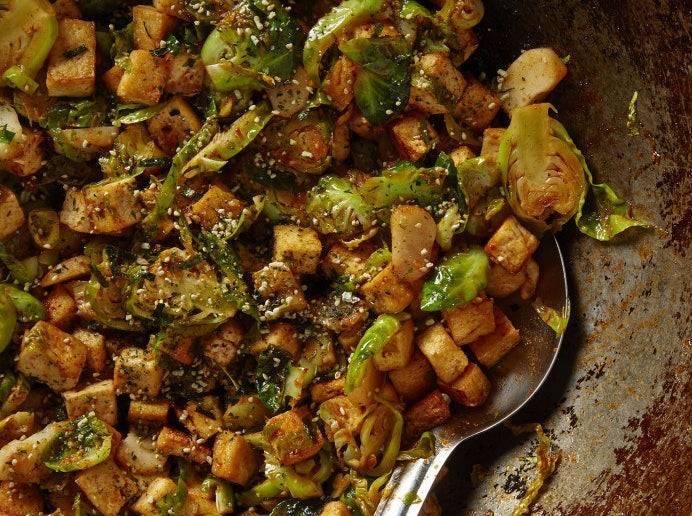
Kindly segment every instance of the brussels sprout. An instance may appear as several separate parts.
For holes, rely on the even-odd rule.
[[[574,148],[556,134],[560,126],[549,116],[550,104],[541,103],[512,110],[512,120],[501,141],[498,158],[508,202],[516,216],[532,230],[540,234],[549,229],[558,230],[580,210],[587,190],[587,182],[583,168]]]
[[[436,16],[440,22],[446,24],[448,28],[457,33],[471,28],[477,25],[482,20],[484,13],[484,6],[482,0],[445,0],[443,6],[436,14]]]
[[[3,288],[0,287],[0,354],[8,346],[11,341],[17,322],[17,315],[15,306],[12,300],[6,293]]]
[[[307,192],[306,211],[317,230],[324,234],[336,233],[343,237],[350,236],[369,229],[375,222],[374,214],[371,208],[357,192],[355,186],[347,179],[333,175],[326,175],[321,177],[317,185]]]
[[[86,469],[96,465],[106,460],[110,454],[112,442],[112,435],[105,424],[95,416],[83,416],[67,425],[53,440],[46,451],[42,461],[51,470],[59,472],[68,472]]]
[[[216,510],[221,514],[232,514],[235,503],[235,497],[232,485],[228,482],[222,479],[210,475],[202,482],[201,491],[204,493],[214,492]]]

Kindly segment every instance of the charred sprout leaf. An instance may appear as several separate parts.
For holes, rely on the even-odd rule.
[[[354,84],[355,100],[356,104],[368,121],[375,125],[380,125],[404,109],[408,102],[410,84],[409,67],[412,57],[411,51],[404,37],[357,38],[349,40],[339,46],[340,50],[353,61],[363,68],[359,70]]]
[[[561,313],[553,308],[543,304],[541,300],[537,298],[532,304],[534,309],[545,323],[552,329],[554,330],[557,336],[563,335],[569,322],[570,312],[570,306],[569,301],[563,308]]]
[[[370,206],[356,190],[356,188],[348,179],[329,174],[321,177],[316,186],[307,192],[306,212],[318,230],[324,234],[334,233],[344,237],[354,235],[370,228],[376,221],[374,214]]]
[[[5,247],[1,242],[0,244],[0,261],[2,261],[9,271],[13,279],[23,284],[31,282],[35,279],[36,274],[28,269],[25,264],[15,258]]]
[[[17,322],[17,315],[15,306],[12,300],[3,288],[0,288],[0,353],[2,353],[11,341]]]
[[[33,80],[45,61],[58,35],[58,23],[52,5],[46,0],[8,0],[3,3],[0,16],[0,86],[14,86],[30,92],[34,92],[38,84]]]
[[[186,484],[181,477],[178,481],[178,485],[176,490],[163,496],[163,497],[155,503],[159,511],[162,516],[166,515],[183,516],[185,503],[188,495],[188,490]]]
[[[213,492],[215,501],[216,510],[221,514],[227,514],[232,513],[235,505],[235,496],[233,486],[228,482],[222,479],[209,475],[205,479],[202,483],[201,490],[204,493],[209,493]]]
[[[392,337],[400,329],[400,323],[396,316],[384,314],[378,317],[366,331],[360,340],[353,354],[349,363],[344,389],[344,393],[349,393],[361,384],[363,375],[366,369],[366,365],[376,353],[382,349]]]
[[[289,367],[291,358],[289,354],[280,348],[274,346],[270,346],[258,356],[255,380],[258,396],[267,408],[275,413],[280,410],[283,404],[283,395],[287,377],[289,372]]]
[[[413,447],[407,450],[401,451],[396,460],[404,461],[429,458],[433,456],[435,451],[435,436],[429,431],[423,433]]]
[[[502,174],[507,200],[514,213],[527,227],[540,234],[549,229],[557,231],[579,211],[588,187],[582,159],[561,125],[549,117],[550,104],[542,103],[513,109],[511,122],[501,141],[498,157],[498,164]]]
[[[301,27],[280,3],[271,4],[258,0],[242,0],[219,23],[206,40],[202,50],[201,56],[215,88],[221,91],[230,91],[237,88],[249,88],[260,89],[274,85],[276,81],[285,81],[291,78],[300,60],[300,50],[303,34]]]
[[[401,202],[412,201],[422,207],[439,205],[446,197],[445,184],[447,171],[442,167],[420,168],[407,161],[402,161],[393,166],[383,170],[381,175],[368,178],[358,191],[374,210],[383,210]]]
[[[116,105],[115,116],[111,123],[115,126],[134,124],[148,120],[160,112],[163,106],[159,104],[152,106],[146,107],[136,104],[131,104],[123,105],[121,104],[117,106]]]
[[[107,110],[106,103],[101,99],[95,99],[93,100],[59,101],[50,107],[40,121],[41,126],[49,130],[71,128],[83,128],[94,127],[104,125],[106,118],[105,114]]]
[[[584,173],[587,182],[590,187],[590,192],[585,192],[581,197],[575,217],[575,223],[581,232],[600,241],[608,241],[620,233],[632,227],[652,228],[650,224],[632,218],[632,209],[628,202],[617,195],[607,183],[594,183],[592,175],[581,152],[576,146],[564,127],[555,120],[551,120],[552,132],[569,147],[578,161]]]
[[[54,439],[43,458],[43,462],[49,469],[59,472],[69,472],[83,470],[94,466],[106,460],[111,452],[112,435],[104,423],[95,416],[81,416],[77,421],[70,422]]]
[[[5,144],[10,144],[14,138],[16,133],[8,129],[8,124],[3,124],[5,125],[0,126],[0,143]]]
[[[476,297],[487,285],[489,270],[489,259],[480,247],[472,247],[469,251],[455,253],[449,256],[436,267],[432,278],[425,282],[422,290],[421,309],[425,311],[434,311],[452,308],[466,304]]]
[[[339,36],[369,18],[373,18],[384,9],[386,2],[382,0],[345,0],[335,7],[328,13],[317,21],[308,34],[303,51],[303,64],[309,76],[315,84],[320,84],[320,66],[322,58],[330,46],[334,44]]]
[[[323,502],[320,500],[305,500],[294,499],[290,500],[286,500],[280,503],[274,508],[270,514],[270,516],[319,516],[322,512],[322,508]]]
[[[630,101],[628,109],[627,123],[627,127],[629,131],[629,136],[637,136],[640,134],[639,131],[637,117],[636,105],[638,97],[638,92],[634,91],[633,95]]]
[[[8,284],[0,284],[0,293],[4,292],[10,299],[14,305],[17,313],[17,317],[20,322],[27,323],[31,323],[46,319],[46,313],[43,303],[37,298],[25,291]]]
[[[157,49],[149,51],[155,57],[164,57],[168,52],[174,56],[179,56],[181,48],[181,42],[172,34],[170,34],[162,41],[166,44]]]

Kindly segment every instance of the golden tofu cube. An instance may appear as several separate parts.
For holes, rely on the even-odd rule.
[[[0,184],[0,240],[6,237],[21,227],[22,227],[25,221],[25,216],[22,208],[14,192],[5,186]]]
[[[51,290],[43,302],[47,318],[47,322],[64,331],[68,331],[73,325],[76,320],[77,312],[77,305],[69,290],[62,284],[56,286]]]
[[[190,401],[185,405],[185,409],[187,416],[183,423],[192,434],[196,435],[205,440],[208,440],[222,430],[223,422],[223,413],[217,396],[208,395],[203,397],[201,401]]]
[[[435,373],[429,361],[421,352],[416,349],[413,354],[409,362],[403,368],[391,371],[388,373],[390,381],[403,400],[408,403],[416,401],[422,398],[436,387],[436,378]]]
[[[216,233],[222,233],[228,230],[233,230],[237,226],[238,220],[243,210],[246,206],[246,203],[238,199],[228,188],[217,185],[211,185],[209,189],[205,192],[201,199],[193,204],[190,211],[190,216],[193,221],[199,223],[205,230],[212,230]]]
[[[500,145],[503,136],[506,130],[505,128],[486,128],[483,132],[482,145],[480,153],[480,156],[496,164]]]
[[[137,103],[152,106],[158,103],[163,93],[167,78],[169,65],[165,59],[152,56],[148,50],[133,50],[129,55],[130,69],[125,71],[118,85],[116,94],[125,103]]]
[[[255,292],[260,295],[264,302],[260,304],[261,320],[273,320],[288,314],[302,311],[308,307],[307,302],[300,284],[289,267],[281,262],[275,262],[252,274]]]
[[[509,272],[514,274],[521,270],[538,247],[539,243],[538,239],[528,230],[522,226],[514,216],[509,216],[489,239],[484,248],[485,253],[490,257],[492,261],[502,266]]]
[[[360,287],[360,291],[372,308],[374,312],[380,314],[387,313],[394,314],[402,312],[411,302],[414,298],[415,292],[412,286],[408,283],[401,279],[396,275],[390,262],[387,266],[374,277],[365,283]]]
[[[520,333],[513,325],[504,313],[496,305],[493,310],[495,321],[495,330],[491,333],[481,337],[469,344],[469,348],[484,367],[489,368],[494,365],[515,346],[521,341]]]
[[[103,84],[106,88],[108,92],[112,93],[116,93],[120,82],[126,70],[117,65],[113,66],[101,74],[100,79]]]
[[[344,503],[338,500],[334,500],[326,503],[322,509],[320,516],[350,516],[352,513],[348,506]]]
[[[165,370],[156,360],[153,355],[140,348],[134,347],[125,347],[116,357],[113,378],[118,393],[126,393],[141,396],[157,396],[160,392]]]
[[[37,379],[55,391],[60,392],[74,388],[78,382],[83,368],[86,361],[87,351],[83,343],[78,339],[45,321],[40,321],[24,334],[16,367],[18,371],[26,375]]]
[[[103,335],[97,332],[81,328],[78,328],[73,331],[72,336],[78,339],[85,345],[87,353],[86,360],[86,364],[93,372],[102,372],[105,368],[107,361],[107,354],[105,344],[105,339]]]
[[[472,148],[465,145],[463,145],[456,148],[449,153],[450,158],[453,160],[455,166],[458,167],[463,163],[468,160],[476,157],[476,154]]]
[[[351,102],[354,98],[354,84],[359,66],[346,56],[342,56],[336,60],[328,72],[322,85],[322,89],[331,99],[333,107],[339,111],[343,111]]]
[[[298,336],[298,330],[296,326],[292,324],[284,322],[276,322],[271,325],[268,332],[250,346],[250,353],[257,356],[263,351],[272,346],[279,348],[290,354],[293,359],[298,358],[302,350],[302,343]]]
[[[450,309],[442,310],[442,315],[447,328],[456,344],[460,346],[471,342],[475,340],[479,337],[491,333],[495,328],[495,322],[493,312],[493,308],[494,304],[493,300],[483,297],[477,297],[470,302],[464,305]]]
[[[318,405],[327,400],[344,394],[345,377],[342,377],[328,381],[317,383],[312,383],[309,388],[311,397],[313,402]]]
[[[150,427],[156,427],[164,425],[167,419],[168,413],[170,406],[170,402],[166,400],[154,401],[149,401],[131,400],[128,411],[127,418],[128,423],[135,425],[140,425]]]
[[[440,390],[436,389],[425,397],[407,409],[404,413],[404,432],[406,439],[411,441],[416,439],[425,431],[430,430],[448,420],[451,416],[451,411],[448,403]]]
[[[183,97],[175,96],[166,102],[160,111],[147,121],[147,126],[150,133],[158,147],[169,155],[175,154],[177,148],[183,145],[189,140],[191,136],[198,132],[202,126],[200,119],[194,110]]]
[[[350,248],[339,242],[335,242],[331,247],[322,261],[322,269],[328,276],[333,277],[342,276],[357,277],[361,275],[365,272],[365,263],[374,250],[373,246],[366,243],[354,248]]]
[[[170,455],[183,458],[199,464],[203,464],[207,463],[212,453],[211,449],[207,446],[203,444],[199,444],[189,435],[182,431],[165,426],[160,431],[156,439],[155,447],[160,452],[166,455]]]
[[[454,113],[457,118],[463,123],[478,132],[482,131],[489,126],[492,121],[501,107],[502,103],[493,93],[475,78],[469,77],[467,81],[467,85]]]
[[[130,499],[138,492],[137,485],[114,463],[111,458],[101,463],[78,473],[75,478],[75,482],[86,496],[91,504],[105,516],[117,516]]]
[[[305,406],[300,407],[274,416],[267,422],[264,428],[264,434],[277,458],[285,465],[292,465],[307,459],[319,453],[324,443],[324,439],[320,430],[312,421],[309,409]]]
[[[451,399],[460,404],[466,406],[478,406],[483,404],[489,395],[491,388],[491,383],[483,371],[477,364],[470,362],[465,370],[459,377],[449,384],[439,383],[440,389],[450,396]]]
[[[133,505],[131,509],[141,516],[158,516],[162,513],[157,504],[160,501],[167,495],[175,492],[178,488],[178,484],[170,478],[166,477],[158,477],[153,479],[146,489]]]
[[[245,438],[230,431],[223,431],[217,435],[214,443],[212,465],[211,471],[214,476],[221,478],[233,483],[245,486],[256,471],[258,464],[252,449]]]
[[[396,369],[400,369],[405,366],[410,360],[415,348],[414,343],[414,325],[412,319],[407,319],[401,323],[401,327],[384,346],[384,347],[373,356],[373,361],[376,367],[381,371],[390,371]]]
[[[111,425],[117,425],[117,399],[113,380],[104,380],[100,382],[92,384],[82,389],[66,391],[62,393],[67,413],[70,420],[76,420],[81,416],[88,415],[92,410],[99,419]]]
[[[274,237],[273,260],[286,263],[296,275],[307,274],[314,274],[317,270],[320,260],[322,249],[322,245],[317,232],[311,228],[305,228],[294,225],[276,225],[274,228]]]
[[[239,346],[245,334],[245,330],[241,324],[237,319],[229,319],[213,332],[205,337],[203,341],[204,351],[205,356],[217,364],[223,367],[227,367],[236,358]]]
[[[178,20],[165,12],[157,10],[155,7],[144,5],[137,5],[132,8],[133,38],[135,49],[154,50],[161,48],[161,42],[178,26]]]
[[[46,86],[51,97],[87,97],[93,94],[95,87],[96,53],[96,31],[94,22],[85,21],[77,19],[65,18],[59,21],[58,37],[50,52],[46,78]]]
[[[402,158],[413,162],[417,162],[425,156],[438,143],[439,137],[436,131],[423,114],[414,112],[403,116],[390,124],[390,131],[394,145]]]
[[[451,382],[461,374],[468,364],[468,359],[463,351],[457,345],[445,329],[442,323],[435,323],[417,336],[416,343],[421,352],[426,356],[435,371],[438,378],[445,383]]]

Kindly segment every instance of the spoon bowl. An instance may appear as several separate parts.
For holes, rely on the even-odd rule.
[[[479,407],[469,408],[465,407],[454,410],[450,419],[432,431],[435,438],[435,452],[432,458],[403,463],[394,470],[375,514],[379,516],[413,516],[417,515],[439,472],[454,449],[461,443],[502,423],[522,408],[532,397],[548,376],[555,361],[563,339],[542,321],[529,302],[521,300],[516,294],[497,302],[521,334],[521,343],[499,363],[487,372],[492,385],[492,390],[485,404]],[[562,312],[569,304],[566,268],[557,242],[553,234],[544,238],[534,258],[539,263],[540,273],[536,294],[544,304]]]

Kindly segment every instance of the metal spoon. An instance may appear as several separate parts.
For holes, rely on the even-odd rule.
[[[417,516],[441,469],[455,448],[464,441],[501,424],[524,406],[545,381],[555,361],[563,339],[555,334],[540,318],[529,304],[513,296],[498,303],[522,334],[522,342],[497,365],[487,372],[493,386],[493,390],[484,406],[473,408],[462,408],[454,412],[451,419],[433,430],[435,438],[435,453],[433,457],[404,463],[395,469],[384,491],[384,495],[375,514],[377,516]],[[536,295],[547,305],[560,311],[569,304],[566,269],[555,236],[546,236],[534,257],[539,264],[540,276]]]

